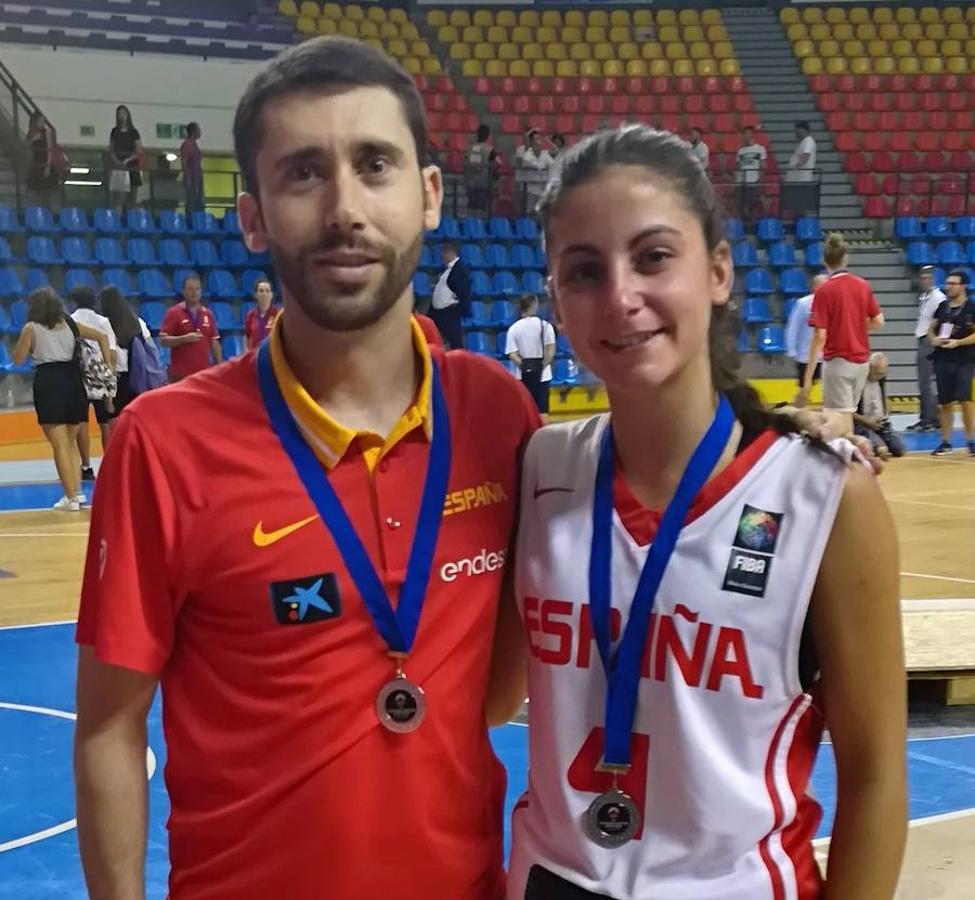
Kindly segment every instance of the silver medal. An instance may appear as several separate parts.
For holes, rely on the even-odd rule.
[[[389,730],[398,733],[407,733],[418,729],[425,716],[425,703],[423,689],[399,673],[394,679],[384,685],[376,697],[376,712],[381,724]]]
[[[619,848],[632,839],[640,830],[642,823],[642,817],[636,804],[628,794],[614,787],[600,795],[591,803],[586,813],[584,826],[587,837],[599,846],[609,849]]]

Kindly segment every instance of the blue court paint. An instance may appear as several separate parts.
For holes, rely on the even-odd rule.
[[[0,511],[5,511],[49,509],[63,496],[63,490],[59,482],[51,483],[11,484],[0,485]],[[82,489],[90,488],[90,484]]]
[[[931,452],[941,443],[940,433],[926,433],[898,432],[905,443],[907,451],[912,453]],[[966,445],[963,429],[955,429],[952,434],[952,443],[958,457],[963,459]]]
[[[71,774],[72,722],[62,718],[0,707],[0,845],[74,818]],[[0,702],[73,712],[77,653],[73,641],[74,624],[64,624],[47,627],[0,629]],[[908,747],[911,819],[975,808],[975,734],[961,737],[911,740]],[[74,829],[37,842],[0,853],[0,900],[86,900]],[[168,863],[165,824],[169,806],[161,775],[165,760],[158,699],[149,716],[149,743],[157,758],[157,772],[150,781],[150,822],[147,855],[147,898],[157,900],[165,897]],[[505,849],[510,845],[509,823],[512,807],[527,785],[528,735],[527,728],[509,725],[491,731],[492,745],[507,768],[509,780],[505,806]],[[813,788],[825,811],[818,836],[828,836],[835,807],[835,769],[830,745],[822,745],[813,777]]]

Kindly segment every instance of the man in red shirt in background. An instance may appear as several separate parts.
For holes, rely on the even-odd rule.
[[[823,410],[845,414],[849,420],[848,430],[852,430],[853,415],[858,407],[869,372],[869,331],[881,328],[886,320],[867,281],[846,271],[849,256],[847,246],[842,236],[834,233],[828,236],[824,249],[824,262],[830,274],[829,280],[818,288],[814,295],[810,323],[815,331],[809,350],[809,357],[797,403],[800,407],[807,402],[813,375],[821,353],[825,361],[823,367]]]
[[[188,219],[197,211],[202,211],[204,207],[203,172],[202,167],[202,155],[197,142],[201,135],[201,129],[198,123],[192,122],[186,126],[187,136],[181,145],[180,151],[182,174],[186,197],[186,215]]]
[[[222,361],[220,336],[213,313],[201,303],[202,291],[200,278],[194,274],[188,274],[184,279],[182,290],[183,301],[172,306],[165,315],[159,334],[160,344],[171,349],[169,376],[171,384]],[[211,351],[214,360],[211,364]]]

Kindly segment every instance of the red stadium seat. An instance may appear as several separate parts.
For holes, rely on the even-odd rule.
[[[522,95],[514,98],[512,109],[515,114],[522,115],[527,115],[533,113],[535,109],[535,100],[534,96]]]
[[[698,92],[697,78],[691,76],[679,76],[675,82],[675,90],[678,94],[685,95],[693,94]]]
[[[947,167],[947,163],[943,153],[933,150],[924,153],[922,163],[925,170],[934,173],[945,171]],[[922,138],[928,136],[935,138],[938,136],[926,132],[919,136]],[[920,150],[925,150],[921,146]]]
[[[427,97],[427,108],[434,111],[447,111],[447,95],[436,93]]]
[[[876,175],[867,173],[857,175],[854,179],[854,189],[856,193],[865,196],[872,196],[881,194],[881,188]]]
[[[846,156],[846,168],[849,173],[861,173],[869,171],[870,167],[867,158],[863,153],[857,152],[849,152]]]
[[[818,74],[811,77],[810,81],[810,85],[813,91],[819,94],[825,94],[832,93],[832,80],[830,75],[826,74]]]
[[[867,97],[860,93],[851,92],[843,95],[843,109],[854,112],[864,110],[867,106]]]
[[[920,111],[912,110],[904,114],[903,127],[905,131],[914,132],[923,130],[925,126],[926,115]]]
[[[702,81],[702,91],[706,94],[718,94],[723,92],[724,88],[722,87],[720,79],[716,76],[707,76]]]
[[[655,99],[653,95],[649,94],[637,94],[633,96],[633,111],[642,117],[646,117],[652,115],[655,110]]]
[[[488,98],[488,112],[492,114],[499,115],[506,113],[508,109],[506,102],[507,98],[501,95],[495,95]],[[429,128],[433,129],[432,123]],[[428,125],[429,123],[429,115],[428,117]]]
[[[898,185],[898,178],[896,174],[890,173],[891,174],[884,175],[881,184],[881,190],[883,194],[889,195],[893,195],[897,193]]]
[[[606,110],[605,98],[601,95],[590,95],[584,98],[583,108],[585,113],[591,115],[603,115]]]
[[[892,216],[893,212],[890,200],[885,197],[872,197],[867,200],[864,209],[864,215],[870,218],[888,218]]]
[[[676,114],[663,114],[660,119],[660,127],[664,130],[676,133],[680,133],[682,124],[680,115]]]
[[[611,112],[615,115],[620,115],[625,116],[629,114],[630,110],[630,98],[625,94],[612,95],[610,102],[610,106]]]
[[[965,211],[965,197],[961,194],[948,194],[934,197],[931,211],[933,215],[955,217],[963,215]]]
[[[474,92],[479,95],[490,95],[494,93],[492,85],[491,79],[484,77],[479,77],[475,79],[474,88]],[[501,93],[506,93],[503,89]],[[506,81],[509,79],[503,79]]]
[[[503,134],[520,135],[522,131],[520,119],[517,115],[506,115],[502,117],[501,128]]]
[[[548,121],[546,116],[537,114],[535,114],[528,117],[528,125],[529,129],[536,129],[544,133],[548,131]]]
[[[957,171],[968,171],[971,167],[971,157],[969,152],[964,150],[959,149],[950,154],[948,164],[949,169]]]
[[[899,153],[908,153],[914,149],[916,136],[914,132],[900,131],[893,133],[890,137],[889,148],[892,152]]]
[[[941,132],[947,131],[951,126],[951,117],[948,111],[940,109],[930,113],[927,124],[930,131]]]
[[[864,150],[877,152],[886,149],[888,142],[888,136],[886,132],[868,131],[862,134],[862,146]]]
[[[536,108],[538,112],[551,115],[556,113],[556,98],[551,95],[547,95],[541,94],[536,99]]]
[[[873,130],[875,123],[875,114],[871,111],[864,110],[853,114],[851,123],[854,130],[862,132],[869,132]]]
[[[561,98],[561,112],[565,114],[576,115],[580,113],[581,109],[581,102],[579,97],[575,95],[566,95]]]
[[[897,199],[896,210],[897,217],[907,217],[920,215],[920,208],[916,199],[908,196],[902,196]]]
[[[477,113],[471,112],[461,113],[462,131],[469,135],[474,134],[479,126],[480,122],[480,118]]]
[[[444,114],[437,112],[431,111],[427,113],[427,125],[429,133],[435,133],[444,130],[444,126],[443,122]]]
[[[562,77],[556,77],[552,82],[552,92],[559,95],[574,93],[573,85],[568,78]],[[544,85],[540,92],[544,92]]]
[[[892,172],[896,171],[893,155],[888,151],[880,151],[873,154],[870,161],[870,165],[873,171],[882,172]]]
[[[454,151],[447,154],[445,160],[445,167],[448,172],[462,172],[463,170],[466,157],[466,152],[462,151]]]
[[[582,76],[577,81],[577,90],[580,95],[587,95],[596,93],[597,87],[595,80],[587,76]]]
[[[758,128],[760,124],[760,121],[757,113],[753,111],[738,114],[738,129],[746,127]]]
[[[927,130],[916,133],[915,141],[916,149],[924,153],[929,153],[937,151],[940,146],[940,134]]]
[[[452,94],[454,95],[449,95],[447,107],[448,111],[454,111],[463,113],[468,111],[468,105],[465,96],[459,93]]]
[[[422,94],[430,90],[430,84],[427,76],[420,74],[414,75],[414,81],[418,89]]]
[[[968,73],[961,76],[961,90],[967,93],[971,94],[975,93],[975,73]]]
[[[555,117],[554,126],[554,131],[563,135],[575,132],[575,115],[561,114]]]
[[[735,120],[731,114],[719,114],[714,116],[713,123],[714,131],[721,133],[728,133],[736,131]]]
[[[888,88],[891,92],[899,93],[902,92],[909,92],[913,90],[913,86],[909,83],[908,76],[903,74],[895,74],[890,77]]]
[[[703,94],[689,94],[683,97],[684,103],[684,109],[686,113],[698,114],[704,112],[705,106],[705,98]],[[726,96],[724,99],[727,100]]]
[[[726,88],[729,92],[734,94],[745,93],[748,91],[744,79],[740,76],[736,75],[734,76],[729,76],[726,80]]]
[[[449,113],[444,116],[443,125],[444,130],[452,132],[460,132],[465,130],[463,125],[461,113]],[[475,125],[475,131],[477,126]]]
[[[680,112],[681,105],[679,96],[674,94],[665,94],[659,98],[659,106],[662,113],[667,114],[676,114]]]
[[[903,172],[918,172],[922,170],[923,166],[921,157],[918,154],[911,151],[905,151],[899,153],[896,159],[896,170]]]
[[[944,73],[938,77],[938,89],[944,92],[955,92],[960,90],[958,75],[953,73]]]
[[[506,77],[501,80],[500,91],[501,93],[507,95],[514,95],[520,92],[518,86],[518,79],[511,77]],[[489,79],[483,79],[486,81]]]
[[[618,78],[611,76],[607,76],[603,78],[601,87],[602,93],[608,96],[613,96],[619,94],[620,90],[620,83]]]
[[[934,90],[935,85],[933,76],[925,73],[919,73],[914,76],[914,81],[913,88],[917,93],[930,92]]]
[[[894,95],[895,98],[894,105],[898,111],[907,112],[913,111],[917,109],[918,99],[914,93],[906,92],[901,92]]]
[[[850,124],[850,114],[844,111],[832,112],[826,115],[825,120],[827,129],[832,132],[843,132],[849,130]]]
[[[868,94],[868,109],[878,112],[885,112],[889,110],[891,105],[889,95],[885,92],[877,92]]]
[[[733,107],[735,111],[741,113],[752,112],[753,108],[751,96],[748,94],[735,94],[733,97]]]
[[[847,74],[843,74],[838,76],[837,76],[835,88],[839,93],[850,93],[857,90],[855,76]]]
[[[855,132],[851,131],[845,131],[836,134],[835,142],[837,150],[848,153],[859,149],[860,136]]]
[[[710,120],[709,116],[703,113],[685,114],[684,127],[686,131],[696,127],[703,133],[710,127]]]
[[[447,146],[449,150],[462,153],[466,153],[469,138],[468,134],[460,132],[456,132],[449,135]]]
[[[970,97],[961,92],[951,92],[943,95],[943,107],[948,110],[953,111],[967,110]]]
[[[839,110],[843,108],[842,98],[837,94],[833,93],[821,94],[819,100],[819,107],[822,112],[831,112]]]
[[[957,172],[952,172],[945,175],[938,181],[936,189],[937,194],[953,195],[965,193],[965,183],[963,175]]]
[[[650,92],[658,96],[658,97],[670,93],[670,81],[668,77],[662,76],[655,76],[650,79]]]
[[[929,112],[941,109],[941,94],[929,93],[920,94],[920,107],[921,109]]]
[[[707,110],[715,114],[729,112],[731,109],[731,98],[726,94],[707,95]]]
[[[741,145],[741,139],[739,135],[735,133],[729,133],[716,136],[716,140],[720,141],[720,146],[722,151],[729,154],[736,154]]]
[[[876,126],[879,130],[888,131],[894,131],[899,129],[901,125],[901,115],[895,111],[885,111],[878,114],[876,121]]]
[[[548,89],[544,80],[540,78],[532,77],[527,79],[524,85],[523,93],[534,95],[538,95],[547,93]]]
[[[598,130],[600,123],[599,117],[590,115],[588,116],[583,116],[581,120],[581,131],[585,134],[592,134]]]
[[[877,93],[882,91],[882,87],[881,76],[874,74],[870,74],[863,77],[860,89],[869,93]]]

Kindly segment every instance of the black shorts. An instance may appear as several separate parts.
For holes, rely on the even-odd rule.
[[[114,414],[109,412],[104,399],[90,399],[89,401],[95,410],[96,420],[99,424],[106,424],[113,418]]]
[[[975,375],[975,360],[969,359],[957,361],[944,357],[935,357],[934,366],[937,388],[938,401],[939,405],[947,405],[957,402],[972,402],[972,382]],[[952,353],[958,351],[946,351]]]
[[[534,865],[529,872],[524,900],[613,900],[607,895],[588,891],[560,877],[538,865]]]
[[[549,411],[549,395],[550,383],[541,381],[541,371],[534,374],[522,373],[522,383],[531,395],[539,412],[546,415]]]
[[[86,421],[88,413],[88,401],[78,363],[72,361],[40,364],[36,367],[33,388],[33,397],[38,423],[42,425],[75,425]]]

